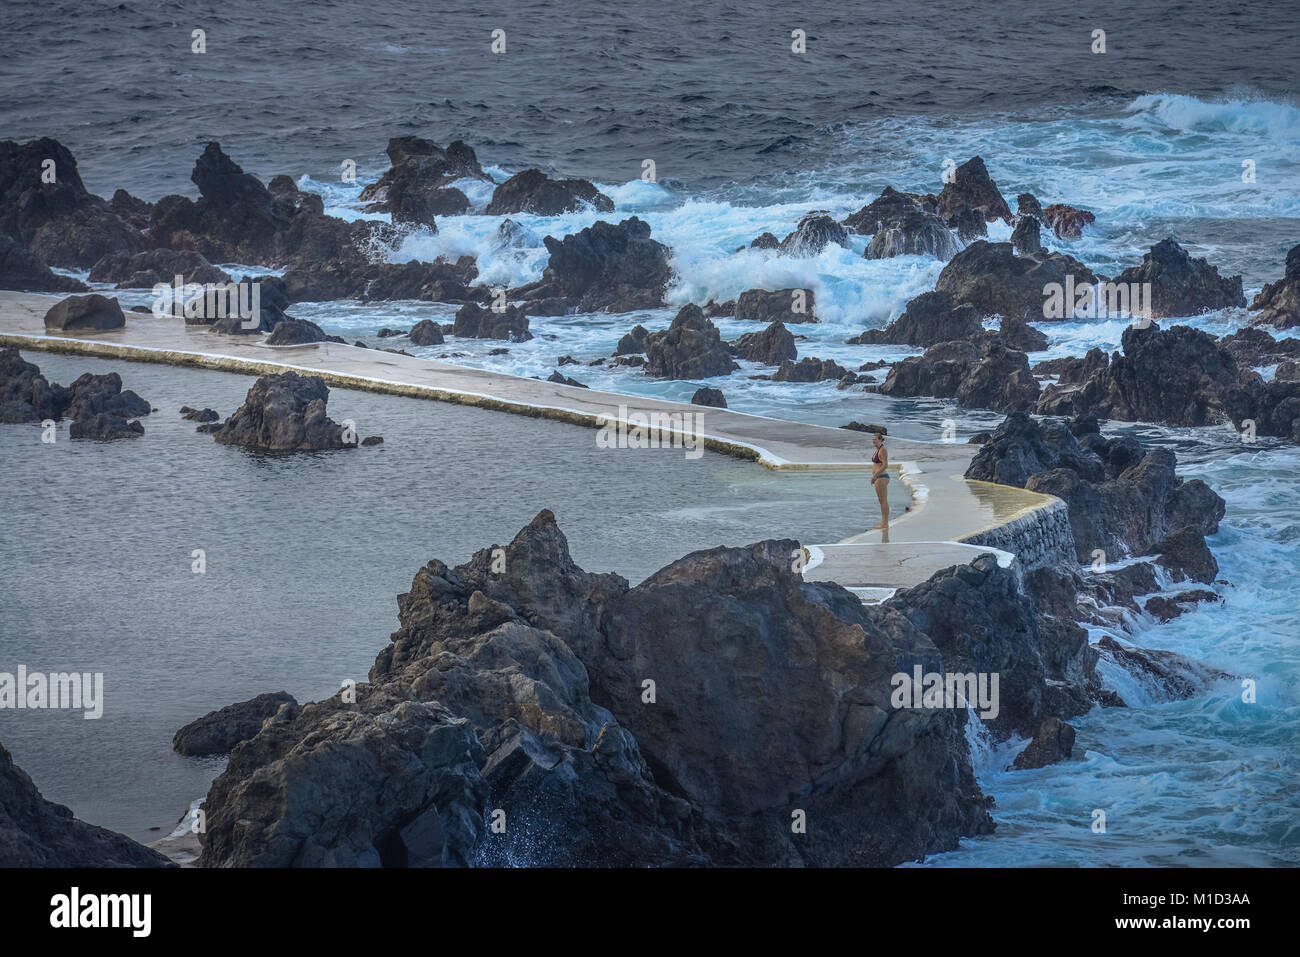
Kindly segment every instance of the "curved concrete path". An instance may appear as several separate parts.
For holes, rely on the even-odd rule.
[[[872,445],[864,433],[658,399],[579,388],[348,345],[329,343],[275,347],[263,345],[261,335],[239,336],[215,334],[177,320],[128,312],[125,329],[100,332],[46,333],[43,315],[61,296],[0,292],[0,344],[30,349],[201,367],[254,375],[289,371],[319,375],[332,386],[454,402],[524,415],[548,417],[595,428],[636,415],[694,413],[706,449],[756,461],[775,470],[869,470]],[[913,492],[911,511],[895,517],[885,541],[879,531],[861,532],[832,545],[811,546],[805,579],[838,581],[869,601],[924,580],[936,571],[997,549],[961,545],[960,541],[1057,502],[1054,498],[1006,486],[963,479],[974,451],[972,445],[917,442],[890,437],[891,469]],[[873,496],[864,476],[864,495]]]

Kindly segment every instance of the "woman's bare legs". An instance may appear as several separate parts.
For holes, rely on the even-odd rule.
[[[880,523],[875,526],[873,530],[887,529],[889,520],[889,506],[887,500],[888,479],[882,481],[878,479],[872,483],[875,488],[881,510],[882,519]]]

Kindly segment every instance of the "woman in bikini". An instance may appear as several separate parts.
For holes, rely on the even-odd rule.
[[[889,515],[889,506],[887,500],[887,493],[889,480],[888,469],[888,452],[880,433],[873,433],[872,440],[875,449],[875,453],[872,459],[873,466],[871,478],[871,483],[876,492],[880,504],[882,519],[880,523],[874,526],[874,530],[888,529]]]

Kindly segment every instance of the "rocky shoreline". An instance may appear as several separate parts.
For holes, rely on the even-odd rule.
[[[802,544],[781,539],[690,553],[638,585],[577,567],[553,515],[544,509],[506,546],[491,545],[457,568],[433,558],[398,598],[399,624],[365,681],[315,703],[272,692],[204,716],[175,735],[181,754],[230,754],[206,797],[198,866],[893,866],[956,848],[962,839],[994,831],[993,803],[972,772],[967,721],[980,721],[996,742],[1018,742],[1013,766],[1023,771],[1072,758],[1075,718],[1095,707],[1125,707],[1096,670],[1103,659],[1155,685],[1169,700],[1194,696],[1229,674],[1126,641],[1134,615],[1166,621],[1218,596],[1219,568],[1204,539],[1217,531],[1226,506],[1204,482],[1179,478],[1174,453],[1103,435],[1099,420],[1231,428],[1300,443],[1300,342],[1268,333],[1300,325],[1300,245],[1288,254],[1284,274],[1247,305],[1241,283],[1167,238],[1111,280],[1046,244],[1075,241],[1096,221],[1090,211],[1021,194],[1014,214],[979,156],[969,159],[937,195],[889,189],[844,220],[809,212],[783,239],[766,232],[741,249],[805,256],[870,235],[864,258],[924,255],[946,262],[936,282],[881,329],[867,329],[848,344],[923,347],[923,354],[850,368],[800,352],[793,328],[820,321],[812,290],[749,288],[732,301],[684,304],[665,329],[630,328],[606,362],[661,380],[730,377],[740,360],[770,367],[774,382],[827,382],[895,398],[933,397],[1007,416],[979,445],[965,477],[1052,495],[1066,503],[1066,525],[1052,530],[1064,560],[1001,564],[984,555],[870,606],[836,583],[803,581],[793,561]],[[614,212],[614,203],[590,182],[526,170],[497,185],[480,212],[454,182],[490,181],[469,145],[402,137],[389,142],[390,169],[362,195],[392,222],[336,220],[285,175],[263,184],[210,142],[193,169],[200,197],[144,202],[119,190],[108,202],[85,191],[71,153],[54,140],[0,144],[0,287],[72,293],[44,317],[50,333],[119,330],[132,320],[120,305],[49,268],[87,268],[92,281],[143,289],[160,282],[224,283],[232,278],[213,262],[239,262],[284,272],[257,277],[265,303],[255,324],[176,314],[217,334],[265,335],[268,347],[341,340],[287,311],[304,301],[416,299],[456,305],[455,321],[380,332],[422,347],[457,338],[528,342],[531,317],[667,308],[672,251],[636,216],[541,240],[549,258],[539,279],[507,290],[487,287],[473,258],[389,264],[380,252],[413,227],[437,232],[437,216]],[[181,410],[219,443],[272,454],[374,445],[328,417],[325,380],[290,372],[259,377],[231,417],[203,408]],[[0,789],[15,796],[0,827],[0,861],[27,864],[163,864],[156,854],[49,805],[0,747]],[[154,411],[112,374],[52,386],[12,348],[0,352],[0,422],[72,421],[73,437],[120,438],[143,432],[130,418]],[[1031,364],[1029,354],[1046,348],[1044,291],[1108,284],[1150,288],[1148,311],[1124,331],[1120,350]],[[898,704],[898,675],[996,675],[1000,699],[977,719],[963,706]],[[1225,308],[1254,313],[1251,326],[1226,337],[1153,321]],[[759,325],[728,342],[713,320],[725,317]],[[39,185],[25,171],[52,155],[57,179]],[[704,386],[691,401],[726,409],[723,391]],[[501,243],[530,242],[517,222],[503,221]],[[987,241],[992,222],[1014,227],[1010,243]],[[558,369],[578,361],[562,356],[549,381],[585,387]],[[1280,368],[1269,382],[1252,369],[1276,358]],[[1072,296],[1057,319],[1081,318]]]
[[[801,355],[787,325],[818,322],[813,290],[753,288],[728,302],[687,305],[667,330],[634,327],[607,362],[662,379],[701,379],[732,374],[736,357],[776,368],[764,376],[779,381],[836,383],[898,398],[954,399],[962,408],[1102,417],[1170,425],[1229,424],[1240,432],[1300,442],[1300,382],[1293,369],[1300,341],[1270,334],[1300,325],[1300,245],[1289,252],[1282,275],[1246,305],[1240,277],[1227,277],[1168,238],[1153,246],[1141,262],[1107,278],[1043,239],[1066,248],[1097,221],[1092,212],[1020,194],[1013,212],[979,156],[959,165],[939,194],[903,194],[891,188],[840,222],[821,212],[808,213],[783,240],[767,233],[740,250],[765,249],[777,256],[812,256],[855,235],[871,237],[865,258],[920,255],[946,261],[933,290],[911,299],[893,322],[848,340],[852,345],[891,344],[925,348],[924,354],[889,363],[885,380],[825,359]],[[325,214],[319,195],[303,192],[285,175],[265,185],[244,171],[212,141],[193,167],[198,201],[171,195],[151,204],[119,191],[108,202],[85,191],[73,155],[54,139],[0,143],[0,198],[10,205],[0,221],[0,287],[38,291],[75,291],[51,266],[89,269],[91,278],[137,289],[182,276],[187,284],[229,280],[213,260],[281,269],[284,275],[255,277],[265,300],[254,329],[239,321],[186,316],[218,332],[269,334],[268,344],[283,345],[337,339],[286,312],[301,301],[415,299],[459,305],[454,323],[421,322],[411,330],[391,330],[416,345],[442,344],[446,336],[519,342],[532,338],[527,317],[664,308],[674,278],[670,249],[635,215],[614,223],[601,220],[564,238],[537,237],[509,218],[500,224],[500,244],[544,245],[549,257],[539,280],[509,289],[483,285],[474,258],[390,264],[384,254],[413,229],[437,232],[436,216],[556,214],[582,209],[612,213],[614,204],[588,181],[525,171],[494,187],[491,201],[476,209],[452,183],[491,182],[470,146],[458,141],[447,147],[409,135],[389,141],[390,170],[361,193],[372,211],[389,212],[392,221],[343,221]],[[1137,319],[1117,352],[1033,365],[1028,355],[1047,347],[1047,337],[1027,323],[1129,315]],[[1151,321],[1221,309],[1244,310],[1252,325],[1222,339],[1185,327]],[[722,317],[761,322],[765,330],[724,342],[711,320]],[[57,178],[49,184],[24,175],[41,158],[53,158]],[[1291,362],[1267,382],[1251,369],[1274,355]],[[1014,225],[1011,243],[986,240],[989,222]],[[1149,290],[1140,315],[1128,290]],[[982,328],[989,317],[1001,317],[997,331]],[[1054,312],[1048,290],[1061,289]]]

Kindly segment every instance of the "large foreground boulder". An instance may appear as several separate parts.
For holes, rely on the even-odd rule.
[[[279,712],[254,737],[237,746],[208,796],[202,866],[673,865],[891,865],[956,846],[960,836],[989,832],[993,826],[969,765],[965,709],[895,706],[896,674],[944,670],[942,653],[898,608],[868,609],[838,585],[803,582],[791,566],[797,543],[780,541],[693,553],[632,588],[616,575],[591,575],[575,565],[550,512],[542,512],[506,547],[484,549],[456,569],[434,560],[418,572],[409,592],[399,598],[399,629],[355,693]],[[985,588],[967,585],[972,610]]]
[[[169,867],[174,865],[164,856],[118,833],[88,824],[75,818],[69,808],[44,799],[29,776],[15,764],[10,753],[0,744],[0,868],[42,868]]]

